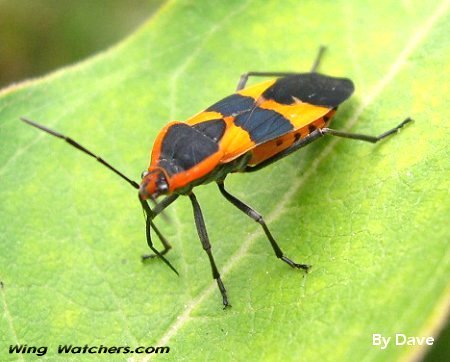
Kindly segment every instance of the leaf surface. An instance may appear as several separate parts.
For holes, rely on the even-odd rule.
[[[4,90],[0,95],[0,206],[0,278],[5,286],[0,290],[3,312],[0,321],[1,360],[17,360],[6,352],[9,344],[49,345],[46,360],[60,360],[56,351],[58,344],[122,346],[170,346],[169,360],[395,360],[420,356],[425,348],[389,345],[386,351],[372,345],[372,334],[420,336],[436,335],[444,321],[449,295],[450,250],[449,245],[449,165],[446,97],[448,93],[450,57],[448,0],[430,5],[420,1],[357,2],[263,2],[252,0],[219,2],[169,2],[145,26],[116,47],[85,62],[61,70],[49,76]],[[277,261],[259,226],[223,200],[214,184],[198,188],[196,193],[204,211],[213,250],[233,307],[223,312],[218,290],[211,277],[210,266],[196,234],[189,200],[181,197],[167,212],[173,222],[157,221],[175,248],[167,256],[182,274],[177,278],[160,260],[142,264],[138,257],[147,252],[142,213],[134,190],[99,164],[61,142],[23,124],[17,119],[24,115],[74,138],[134,179],[146,168],[152,144],[159,130],[170,120],[183,120],[232,92],[240,74],[249,71],[308,71],[319,45],[329,45],[320,70],[326,74],[349,77],[356,83],[356,94],[338,110],[333,128],[378,135],[410,115],[416,122],[382,144],[373,145],[351,140],[325,138],[257,174],[229,176],[227,189],[262,213],[284,252],[294,260],[314,265],[307,276]],[[108,360],[147,360],[144,355],[112,354]],[[92,354],[88,360],[104,360],[105,356]],[[68,360],[78,360],[81,355],[70,355]]]

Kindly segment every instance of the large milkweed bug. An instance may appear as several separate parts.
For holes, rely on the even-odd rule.
[[[340,104],[350,97],[354,90],[353,82],[349,79],[332,77],[316,73],[325,48],[321,47],[312,68],[309,73],[279,72],[248,72],[241,76],[235,93],[223,99],[184,122],[172,122],[165,126],[155,140],[148,170],[143,172],[140,184],[130,179],[108,163],[72,139],[25,118],[21,118],[24,122],[61,139],[94,158],[139,190],[139,199],[146,216],[146,237],[148,245],[155,254],[143,256],[143,260],[158,256],[177,274],[176,270],[164,256],[172,247],[153,222],[154,218],[181,195],[187,195],[191,201],[198,235],[211,264],[213,277],[217,282],[225,307],[229,306],[227,294],[214,259],[201,208],[192,190],[195,186],[215,181],[221,193],[227,200],[255,221],[260,224],[277,257],[293,268],[308,270],[308,265],[294,262],[284,254],[259,213],[225,190],[224,181],[228,173],[257,171],[292,153],[325,135],[330,135],[375,143],[395,133],[412,119],[407,118],[397,126],[377,136],[349,133],[328,128],[330,121]],[[247,81],[250,76],[261,77],[279,77],[245,88]],[[158,235],[164,249],[160,252],[154,247],[151,236],[151,228]],[[161,202],[155,202],[161,195],[167,195]],[[152,209],[146,201],[151,200],[155,205]]]

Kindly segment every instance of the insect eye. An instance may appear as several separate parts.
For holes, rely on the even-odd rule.
[[[147,171],[143,171],[141,174],[141,179],[142,179],[146,176],[147,176],[149,172],[146,170]]]

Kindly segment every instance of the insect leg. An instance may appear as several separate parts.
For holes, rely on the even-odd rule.
[[[316,56],[316,58],[310,71],[311,73],[315,73],[320,64],[323,57],[323,53],[325,52],[326,48],[325,46],[320,46],[319,49],[318,53]]]
[[[226,290],[222,281],[211,251],[211,246],[207,232],[206,226],[204,220],[200,206],[194,194],[191,192],[189,195],[193,208],[195,222],[199,238],[200,238],[203,248],[206,252],[210,261],[213,277],[217,282],[217,284],[222,296],[224,308],[230,306],[227,296]]]
[[[321,129],[321,133],[346,138],[360,140],[368,142],[375,143],[389,136],[398,132],[398,130],[413,120],[409,117],[405,119],[405,120],[395,127],[385,132],[378,136],[374,136],[362,134],[358,134],[345,132],[326,128]]]
[[[149,208],[151,215],[151,220],[153,220],[157,215],[162,214],[163,210],[167,207],[177,199],[179,195],[174,194],[165,198],[160,202],[156,204],[153,210]],[[163,245],[164,249],[159,254],[164,255],[172,248],[169,242],[159,230],[153,222],[152,222],[151,226],[157,235]],[[147,254],[142,256],[142,260],[154,258],[158,256],[157,254]],[[146,212],[146,218],[148,215]]]
[[[272,77],[282,77],[292,75],[299,74],[299,72],[255,72],[251,71],[243,74],[240,77],[238,84],[235,91],[239,91],[246,87],[245,86],[250,76]]]
[[[385,132],[378,137],[369,135],[348,133],[327,128],[317,129],[304,138],[299,140],[283,151],[266,160],[255,166],[247,166],[243,172],[252,172],[257,171],[283,158],[323,136],[328,134],[341,137],[360,140],[375,143],[397,132],[397,131],[408,123],[414,121],[410,118],[407,118],[397,126]]]
[[[270,232],[262,216],[256,211],[232,195],[225,190],[223,181],[217,183],[220,191],[225,198],[231,203],[255,221],[259,223],[263,229],[268,239],[271,244],[276,256],[285,262],[292,267],[307,270],[309,269],[309,265],[303,264],[299,264],[292,261],[292,260],[285,256]]]
[[[177,271],[172,265],[153,245],[151,237],[151,229],[152,227],[160,238],[163,235],[159,231],[155,225],[152,220],[156,216],[150,208],[148,204],[145,200],[140,200],[141,204],[145,213],[146,218],[146,235],[147,243],[150,249],[160,258],[178,275]],[[163,237],[161,241],[166,239]]]
[[[251,76],[270,77],[282,77],[291,75],[300,74],[299,72],[255,72],[251,71],[241,75],[237,86],[235,91],[239,91],[244,89],[249,77]],[[318,53],[311,69],[311,72],[315,72],[320,64],[324,52],[326,48],[325,46],[320,46]]]

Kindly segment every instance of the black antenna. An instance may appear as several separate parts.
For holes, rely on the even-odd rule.
[[[99,162],[105,166],[125,180],[132,186],[136,189],[139,189],[139,184],[134,181],[130,179],[111,165],[100,157],[96,155],[77,142],[70,138],[66,136],[48,128],[26,118],[24,117],[19,118],[24,122],[47,133],[56,137],[64,140],[71,145],[81,151],[96,159]]]
[[[48,128],[24,117],[19,117],[22,121],[51,135],[64,140],[72,146],[92,157],[118,175],[136,189],[140,188],[139,184],[134,181],[130,179],[122,173],[100,157],[96,155],[86,148],[80,144],[69,137]],[[162,235],[153,223],[150,217],[152,213],[149,207],[146,202],[141,200],[142,205],[146,204],[145,205],[144,210],[148,219],[147,224],[147,241],[150,247],[155,253],[159,257],[177,274],[179,273],[176,270],[164,256],[153,247],[150,236],[150,227],[155,231],[162,241],[164,245],[168,243],[160,238],[165,238]],[[155,200],[151,199],[156,205],[158,205]],[[171,198],[169,199],[173,201],[175,199]],[[163,205],[165,205],[163,200]],[[159,213],[163,214],[161,211]]]

